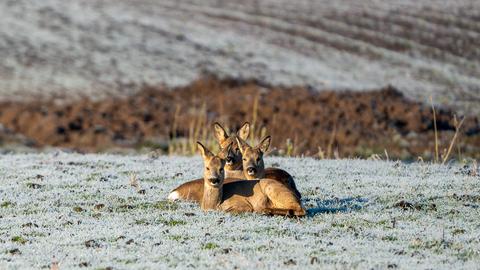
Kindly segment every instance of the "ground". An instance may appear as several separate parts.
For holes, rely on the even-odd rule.
[[[372,0],[319,1],[305,0],[290,1],[286,0],[168,0],[4,0],[0,5],[0,145],[67,147],[82,151],[103,151],[113,148],[160,148],[165,153],[183,153],[185,141],[195,142],[205,132],[194,132],[217,121],[233,129],[246,121],[252,122],[259,136],[265,128],[274,136],[273,145],[280,154],[328,157],[368,157],[381,154],[405,160],[430,159],[434,156],[435,128],[439,129],[439,154],[447,153],[459,118],[467,117],[452,148],[450,158],[478,158],[480,151],[480,1],[472,0],[425,1],[401,0],[384,1]],[[394,100],[385,101],[384,93],[390,93]],[[436,118],[431,111],[432,103],[436,108]]]
[[[169,86],[187,85],[205,71],[222,76],[257,79],[275,85],[293,85],[310,86],[315,89],[353,90],[378,89],[390,84],[417,101],[426,102],[431,94],[438,103],[451,106],[465,114],[479,113],[480,60],[480,5],[478,1],[470,0],[429,1],[327,1],[250,0],[246,1],[190,0],[105,0],[47,0],[41,1],[13,0],[0,2],[0,99],[23,99],[28,96],[44,96],[57,98],[88,97],[98,99],[114,95],[128,95],[147,85],[165,84]]]
[[[218,146],[213,134],[213,122],[219,122],[233,132],[245,121],[251,121],[251,144],[258,143],[263,136],[272,135],[273,139],[270,149],[275,155],[298,156],[303,155],[329,158],[370,157],[375,154],[403,160],[433,159],[435,146],[435,131],[438,131],[440,153],[444,155],[454,136],[457,124],[454,111],[437,109],[435,117],[430,106],[407,99],[396,89],[390,88],[361,92],[310,91],[300,87],[287,89],[262,85],[257,82],[231,79],[205,78],[185,87],[172,89],[146,89],[129,98],[110,98],[97,102],[85,100],[61,106],[51,102],[0,102],[0,122],[5,128],[0,130],[0,144],[9,145],[9,139],[18,141],[24,145],[41,148],[46,146],[65,147],[79,151],[99,152],[119,148],[146,152],[154,150],[164,154],[191,155],[196,153],[196,141],[200,140],[210,146]],[[460,160],[466,158],[480,158],[480,117],[466,117],[452,151],[448,158]],[[24,136],[12,136],[12,130]]]
[[[49,268],[53,261],[58,263],[61,270],[87,266],[93,269],[112,267],[116,269],[134,269],[167,267],[224,269],[237,267],[241,269],[286,267],[294,269],[317,268],[355,268],[442,269],[477,268],[480,262],[479,226],[480,200],[480,178],[473,168],[453,164],[444,166],[421,163],[408,164],[390,161],[346,160],[317,160],[309,158],[288,158],[266,157],[266,166],[279,166],[294,175],[297,186],[304,196],[304,203],[309,210],[309,217],[298,219],[247,214],[235,216],[219,212],[202,212],[196,204],[184,202],[171,203],[164,200],[169,191],[181,183],[201,175],[202,162],[200,157],[152,157],[141,155],[123,156],[117,155],[75,154],[55,151],[42,154],[8,154],[0,156],[0,269]],[[137,189],[129,185],[131,174],[136,174],[140,185]]]

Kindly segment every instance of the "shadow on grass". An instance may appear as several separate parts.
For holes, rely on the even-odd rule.
[[[303,202],[307,209],[307,216],[311,217],[318,214],[327,213],[333,213],[346,212],[357,211],[363,208],[368,201],[368,199],[364,198],[352,197],[347,198],[342,198],[323,200],[322,199],[306,198]]]

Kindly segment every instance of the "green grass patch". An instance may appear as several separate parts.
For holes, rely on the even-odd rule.
[[[137,259],[121,259],[116,261],[127,265],[129,264],[132,264],[137,262]]]
[[[1,203],[0,206],[2,208],[6,208],[14,205],[13,203],[8,201],[5,201]]]
[[[174,211],[178,209],[178,205],[177,203],[165,200],[161,200],[163,201],[158,201],[153,204],[153,208],[164,211]]]
[[[169,211],[173,211],[177,210],[179,206],[178,207],[177,203],[165,200],[160,200],[162,201],[152,202],[130,203],[126,203],[116,207],[113,209],[117,212],[127,212],[131,210],[152,210]],[[124,201],[126,200],[122,200],[120,201]]]
[[[466,249],[468,250],[459,251],[461,252],[457,253],[457,256],[460,260],[465,261],[471,260],[479,257],[479,252],[472,249]]]
[[[169,235],[168,238],[175,241],[180,242],[185,241],[190,239],[190,237],[183,235]]]
[[[167,219],[160,218],[155,220],[139,219],[134,221],[135,225],[139,225],[162,224],[168,226],[172,226],[170,227],[177,226],[186,225],[187,223],[187,222],[182,220],[168,219]]]
[[[186,221],[174,219],[162,219],[158,221],[161,224],[165,224],[163,225],[174,227],[172,226],[177,226],[186,225],[187,223]]]
[[[27,235],[33,237],[45,237],[46,235],[44,233],[38,232],[33,231],[33,232],[26,234]]]
[[[290,235],[290,233],[288,231],[281,229],[273,227],[259,227],[254,230],[255,233],[263,235],[271,235],[275,236],[286,235]]]
[[[82,207],[76,206],[77,207],[73,207],[73,211],[79,213],[85,211]]]
[[[89,181],[94,181],[99,179],[102,174],[100,173],[93,173],[89,175],[88,175],[86,179],[84,180]]]
[[[394,242],[398,240],[399,239],[395,236],[390,235],[382,237],[382,240],[385,241]]]
[[[29,182],[27,184],[26,182],[26,186],[29,188],[34,189],[39,189],[43,187],[43,185],[37,183]]]
[[[17,243],[24,244],[28,241],[26,239],[21,236],[15,236],[11,238],[11,241]]]
[[[138,225],[149,225],[150,223],[149,224],[148,220],[144,219],[138,219],[140,220],[135,220],[135,224]]]
[[[206,250],[210,250],[214,249],[219,248],[219,245],[215,243],[211,242],[209,242],[205,244],[202,247],[202,249]]]

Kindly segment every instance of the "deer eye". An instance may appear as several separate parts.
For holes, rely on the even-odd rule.
[[[210,170],[210,168],[208,167],[205,168],[208,170]]]
[[[244,161],[247,161],[246,158],[241,159]]]

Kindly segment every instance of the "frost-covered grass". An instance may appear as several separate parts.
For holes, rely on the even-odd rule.
[[[85,266],[95,269],[111,267],[115,269],[162,268],[170,267],[230,269],[236,267],[244,269],[285,267],[292,268],[365,268],[442,269],[477,268],[480,262],[480,177],[470,175],[467,169],[461,167],[358,160],[324,160],[284,158],[266,158],[267,165],[282,167],[294,175],[311,216],[300,220],[281,217],[271,217],[249,214],[235,216],[218,212],[203,213],[196,204],[188,203],[170,203],[164,200],[170,190],[184,181],[200,176],[202,164],[200,157],[161,157],[153,160],[145,156],[87,155],[60,153],[42,154],[16,154],[0,156],[0,269],[47,268],[54,261],[58,261],[61,270]],[[143,192],[139,192],[128,183],[131,172],[136,174]]]

